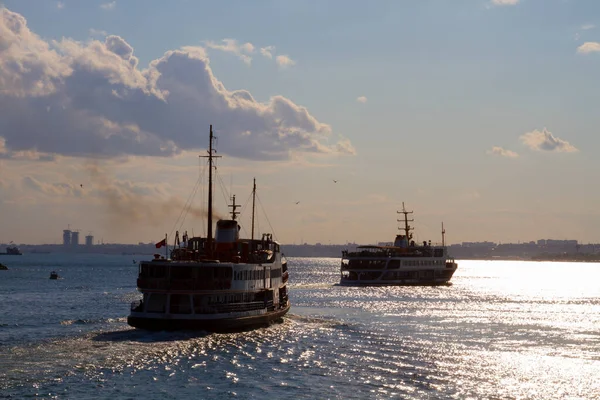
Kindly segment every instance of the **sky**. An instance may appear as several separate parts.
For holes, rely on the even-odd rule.
[[[212,123],[218,153],[215,204],[217,216],[226,216],[232,194],[242,206],[242,234],[250,234],[252,181],[257,179],[256,234],[271,232],[280,243],[371,243],[394,240],[403,203],[412,212],[415,239],[440,242],[443,221],[447,242],[484,241],[515,243],[540,239],[576,239],[583,243],[600,243],[600,156],[598,73],[600,69],[600,3],[596,0],[334,0],[180,1],[132,0],[98,1],[0,0],[0,243],[61,244],[63,229],[77,230],[104,243],[155,242],[177,229],[198,235],[206,235],[206,158],[209,130]]]

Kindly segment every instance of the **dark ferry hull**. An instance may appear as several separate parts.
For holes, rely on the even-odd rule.
[[[448,280],[438,281],[367,281],[345,280],[341,280],[340,283],[341,286],[359,286],[363,287],[374,286],[448,286],[452,285],[449,279]]]
[[[149,318],[132,316],[128,316],[127,323],[131,326],[140,329],[156,331],[194,330],[220,333],[242,331],[260,327],[268,326],[281,320],[284,315],[288,312],[291,306],[288,301],[287,307],[278,310],[269,312],[265,314],[227,318],[211,319],[189,319],[167,318]]]

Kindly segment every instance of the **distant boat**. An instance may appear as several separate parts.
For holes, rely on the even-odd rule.
[[[393,246],[358,246],[355,252],[343,251],[340,271],[341,275],[340,284],[358,286],[392,286],[425,285],[443,285],[449,282],[457,268],[457,263],[448,255],[445,243],[445,231],[442,223],[442,245],[438,246],[425,242],[421,245],[417,245],[413,240],[410,232],[413,228],[409,226],[408,214],[413,213],[405,210],[403,202],[403,210],[398,212],[404,214],[404,235],[397,235]]]
[[[127,321],[133,327],[151,330],[167,330],[194,329],[217,332],[245,330],[267,325],[281,320],[290,308],[287,287],[288,276],[287,265],[279,245],[269,233],[263,233],[261,239],[254,238],[254,207],[256,192],[256,184],[254,184],[252,194],[252,226],[250,238],[239,238],[240,226],[236,218],[239,213],[233,196],[229,219],[217,220],[215,235],[213,239],[212,202],[213,143],[214,139],[211,124],[208,157],[209,164],[208,193],[208,226],[206,238],[194,237],[188,239],[186,232],[183,236],[184,246],[178,246],[171,251],[169,259],[157,253],[152,261],[140,261],[137,283],[138,290],[143,293],[143,299],[133,303]],[[166,236],[155,247],[167,246]],[[179,244],[178,232],[174,243]]]
[[[0,270],[8,270],[8,267],[4,265],[1,263],[0,264]]]
[[[49,279],[51,279],[55,280],[59,278],[59,276],[56,271],[52,271],[50,275]]]
[[[22,253],[15,244],[7,246],[6,251],[7,252],[0,252],[0,255],[22,255]]]

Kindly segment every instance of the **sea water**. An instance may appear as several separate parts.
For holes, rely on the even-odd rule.
[[[591,399],[600,397],[600,264],[505,261],[461,261],[449,287],[339,287],[339,258],[289,258],[291,310],[282,323],[248,332],[229,334],[211,334],[203,332],[150,332],[133,329],[125,323],[131,302],[142,297],[136,290],[137,267],[133,259],[141,256],[43,254],[27,254],[3,257],[1,261],[11,269],[0,272],[0,398],[115,399],[388,399],[482,399]],[[56,281],[48,278],[53,269],[62,277]]]

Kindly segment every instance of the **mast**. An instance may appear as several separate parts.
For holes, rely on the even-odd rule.
[[[232,208],[231,215],[231,217],[235,222],[237,215],[240,213],[236,211],[237,207],[239,207],[235,202],[235,200],[236,198],[234,194],[231,199],[232,199],[232,205],[230,205],[228,206]]]
[[[255,213],[255,205],[256,185],[256,180],[254,177],[253,182],[253,191],[252,214],[251,234],[251,240],[254,240],[254,233]]]
[[[211,258],[212,256],[212,225],[213,207],[212,202],[213,198],[212,191],[213,183],[212,185],[213,158],[217,158],[221,156],[214,155],[213,142],[214,138],[213,134],[212,125],[211,123],[210,128],[209,145],[208,156],[200,156],[208,158],[209,162],[209,175],[208,198],[208,211],[207,215],[208,223],[207,237],[208,257]]]
[[[445,247],[445,231],[443,222],[441,223],[442,229],[442,246]]]
[[[407,241],[411,240],[412,236],[409,231],[413,229],[413,228],[409,226],[408,222],[412,222],[415,220],[413,219],[408,220],[408,214],[412,214],[413,212],[414,211],[409,211],[411,212],[405,210],[404,201],[402,204],[402,211],[397,211],[398,214],[404,214],[404,225],[405,225],[404,229]],[[402,222],[401,220],[397,220],[398,222]]]

